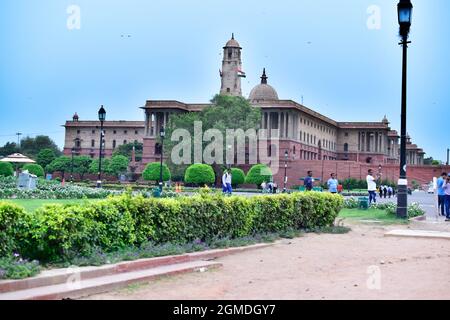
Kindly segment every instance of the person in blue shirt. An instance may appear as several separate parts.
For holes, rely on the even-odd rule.
[[[334,172],[333,174],[332,172],[331,177],[327,182],[327,185],[330,193],[336,194],[338,191],[338,185],[339,183],[337,179],[336,178]]]
[[[445,192],[444,187],[446,180],[448,176],[447,173],[444,172],[437,180],[437,185],[438,205],[438,212],[440,208],[440,214],[443,216],[445,216]]]
[[[314,184],[314,180],[312,171],[308,171],[308,175],[304,180],[304,185],[306,189],[306,191],[312,191]]]

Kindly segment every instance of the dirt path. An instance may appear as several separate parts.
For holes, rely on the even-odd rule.
[[[341,235],[320,235],[310,234],[294,240],[283,240],[268,248],[221,258],[224,268],[206,273],[190,274],[158,280],[149,284],[132,287],[115,292],[88,297],[87,299],[250,299],[414,299],[450,299],[450,240],[422,239],[386,238],[382,236],[386,230],[405,228],[396,226],[383,227],[379,226],[352,225],[352,233]]]

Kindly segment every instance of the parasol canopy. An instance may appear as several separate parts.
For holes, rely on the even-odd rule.
[[[35,163],[35,161],[19,153],[15,153],[15,154],[10,155],[0,160],[1,162],[20,163]]]

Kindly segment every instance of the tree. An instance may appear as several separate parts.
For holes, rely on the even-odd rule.
[[[233,168],[231,169],[232,179],[232,183],[233,187],[236,187],[240,185],[245,183],[245,175],[244,171],[238,168]]]
[[[0,147],[0,156],[1,156],[5,157],[15,153],[19,153],[19,149],[17,147],[16,143],[12,142],[8,142],[2,147]]]
[[[55,153],[53,149],[45,148],[47,149],[43,149],[38,153],[37,158],[37,163],[40,165],[44,168],[46,168],[52,161],[56,159],[56,157]]]
[[[56,144],[51,138],[47,136],[39,135],[34,138],[30,137],[26,137],[21,140],[20,152],[32,158],[36,158],[39,152],[44,149],[52,149],[57,157],[62,154]]]
[[[160,169],[161,167],[159,162],[156,162],[152,163],[148,163],[142,175],[144,180],[149,181],[159,181],[160,179]],[[163,162],[163,167],[162,165],[163,171],[163,181],[168,181],[171,179],[171,175],[169,167],[165,164]]]
[[[0,162],[0,176],[4,176],[8,177],[9,176],[13,176],[14,174],[14,169],[11,163],[7,162]]]
[[[84,179],[84,175],[89,172],[90,166],[92,162],[92,159],[88,156],[78,156],[73,158],[74,173],[79,174],[81,180],[83,180]]]
[[[113,152],[113,157],[119,155],[126,156],[131,162],[132,158],[132,152],[134,146],[135,148],[135,153],[136,161],[142,161],[143,145],[142,143],[130,143],[128,144],[121,145]]]
[[[23,171],[27,170],[30,174],[36,175],[38,177],[44,177],[45,173],[43,168],[41,165],[37,164],[25,164],[22,169]]]
[[[193,164],[187,168],[185,175],[185,183],[199,185],[209,184],[213,184],[215,181],[215,174],[213,169],[210,165],[202,164]]]
[[[266,165],[260,164],[256,165],[254,165],[249,171],[246,178],[246,183],[250,184],[254,184],[258,187],[264,182],[268,182],[272,180],[272,172],[270,168]]]
[[[71,167],[71,158],[70,158],[66,156],[61,156],[52,161],[47,167],[46,169],[47,171],[52,173],[57,172],[61,172],[62,176],[63,180],[65,176],[65,172],[70,171]]]
[[[170,137],[164,141],[164,148],[165,154],[169,159],[167,163],[171,170],[173,176],[179,176],[193,160],[194,148],[194,123],[200,120],[204,132],[210,129],[214,129],[219,130],[223,137],[223,150],[227,150],[226,131],[228,129],[232,130],[241,129],[245,131],[249,129],[259,129],[261,122],[261,112],[260,108],[253,107],[246,98],[221,95],[216,95],[212,100],[212,105],[205,108],[200,112],[192,113],[187,113],[176,115],[172,115],[166,130],[166,136]],[[186,129],[191,135],[190,147],[189,163],[180,164],[178,163],[174,164],[171,157],[173,149],[180,141],[171,141],[172,133],[177,129]],[[220,176],[221,171],[221,167],[219,163],[212,163],[216,176]],[[210,141],[202,141],[202,150],[212,142]],[[222,159],[221,163],[225,163],[225,154],[220,156]]]
[[[105,174],[110,175],[112,174],[110,171],[109,167],[110,163],[110,159],[108,158],[102,158],[102,173]],[[89,173],[94,174],[98,174],[99,164],[99,159],[97,158],[92,161],[89,168]]]
[[[116,176],[123,173],[126,173],[128,169],[129,164],[129,160],[126,156],[118,155],[117,155],[112,157],[110,162],[109,165],[108,170],[112,175]]]

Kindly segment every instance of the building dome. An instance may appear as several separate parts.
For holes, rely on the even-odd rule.
[[[254,88],[252,90],[250,94],[249,99],[251,101],[256,101],[275,100],[279,100],[278,94],[277,93],[275,89],[271,86],[267,84],[267,80],[268,78],[266,75],[265,69],[264,68],[263,73],[263,74],[261,78],[261,84],[258,85]]]
[[[234,39],[234,32],[232,35],[232,39],[231,39],[226,43],[225,47],[231,47],[240,48],[240,44]]]

